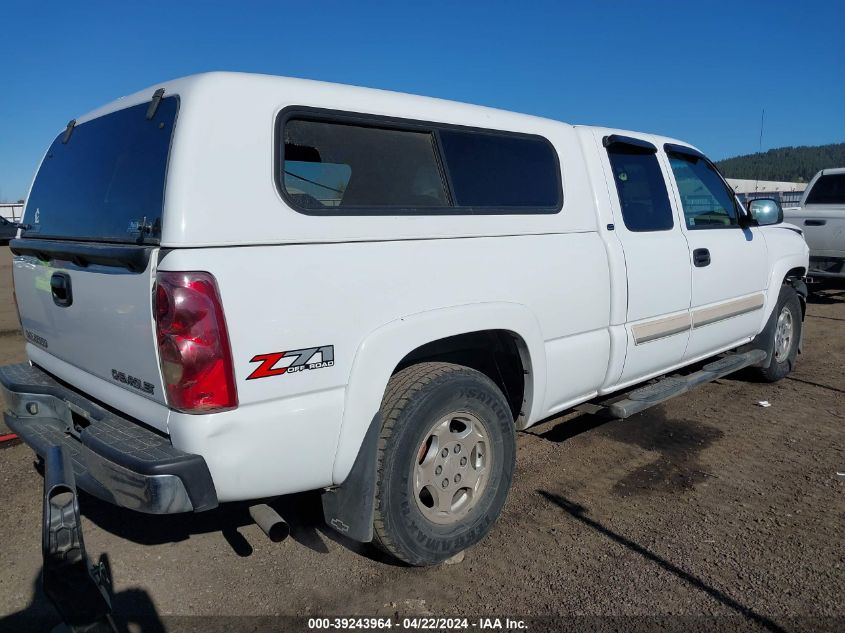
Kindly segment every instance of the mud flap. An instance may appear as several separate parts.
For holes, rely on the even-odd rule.
[[[764,328],[751,342],[738,348],[738,352],[745,352],[756,349],[761,349],[768,352],[773,347],[777,318],[776,310],[773,310]],[[793,288],[798,295],[801,308],[801,317],[803,322],[806,314],[806,302],[808,294],[807,287],[803,279],[792,278],[785,281],[785,283]],[[801,327],[801,336],[798,343],[798,352],[801,353],[803,342],[804,329]],[[758,366],[763,366],[769,362],[769,358],[765,358]]]
[[[45,452],[45,464],[42,534],[43,571],[42,576],[44,592],[58,611],[63,621],[73,633],[111,633],[117,631],[111,616],[111,581],[107,564],[103,559],[95,566],[88,561],[83,541],[75,480],[70,459],[63,446],[53,445]]]
[[[352,468],[345,481],[340,486],[323,492],[322,497],[323,512],[326,523],[340,533],[353,540],[365,543],[373,540],[373,524],[375,497],[377,443],[382,424],[381,414],[377,413],[371,422]]]
[[[802,321],[806,318],[807,300],[809,292],[805,279],[793,278],[788,280],[788,282],[796,291],[799,297],[802,313]],[[799,355],[803,351],[804,329],[802,326],[798,346]]]
[[[770,361],[769,351],[773,346],[777,315],[774,309],[763,329],[753,340],[737,349],[738,353],[744,353],[754,350],[764,350],[768,356],[755,366],[759,367],[765,367]]]

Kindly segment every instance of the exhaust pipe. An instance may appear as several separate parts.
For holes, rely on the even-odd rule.
[[[277,543],[282,541],[289,536],[290,530],[288,525],[282,517],[274,510],[266,504],[260,504],[249,507],[249,515],[268,537],[273,542]]]

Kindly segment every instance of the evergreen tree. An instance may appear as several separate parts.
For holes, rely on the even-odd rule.
[[[845,143],[817,146],[782,147],[762,152],[725,159],[714,163],[725,177],[741,179],[801,182],[807,182],[821,169],[837,167],[845,167]]]

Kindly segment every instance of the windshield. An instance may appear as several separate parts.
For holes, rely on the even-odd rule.
[[[150,103],[144,103],[111,113],[79,125],[72,129],[68,141],[64,143],[65,131],[54,140],[43,161],[32,187],[22,222],[26,227],[24,237],[52,238],[118,242],[136,242],[142,239],[160,239],[164,186],[170,142],[178,108],[177,97],[169,97],[161,100],[152,119],[145,118]]]
[[[816,182],[808,194],[805,204],[845,204],[845,173],[841,174],[822,175]]]

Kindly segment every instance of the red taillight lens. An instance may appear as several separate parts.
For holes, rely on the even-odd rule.
[[[231,352],[224,315],[216,282],[213,276],[206,272],[158,272],[154,305],[160,365],[170,407],[184,412],[202,413],[237,407],[237,396]]]

